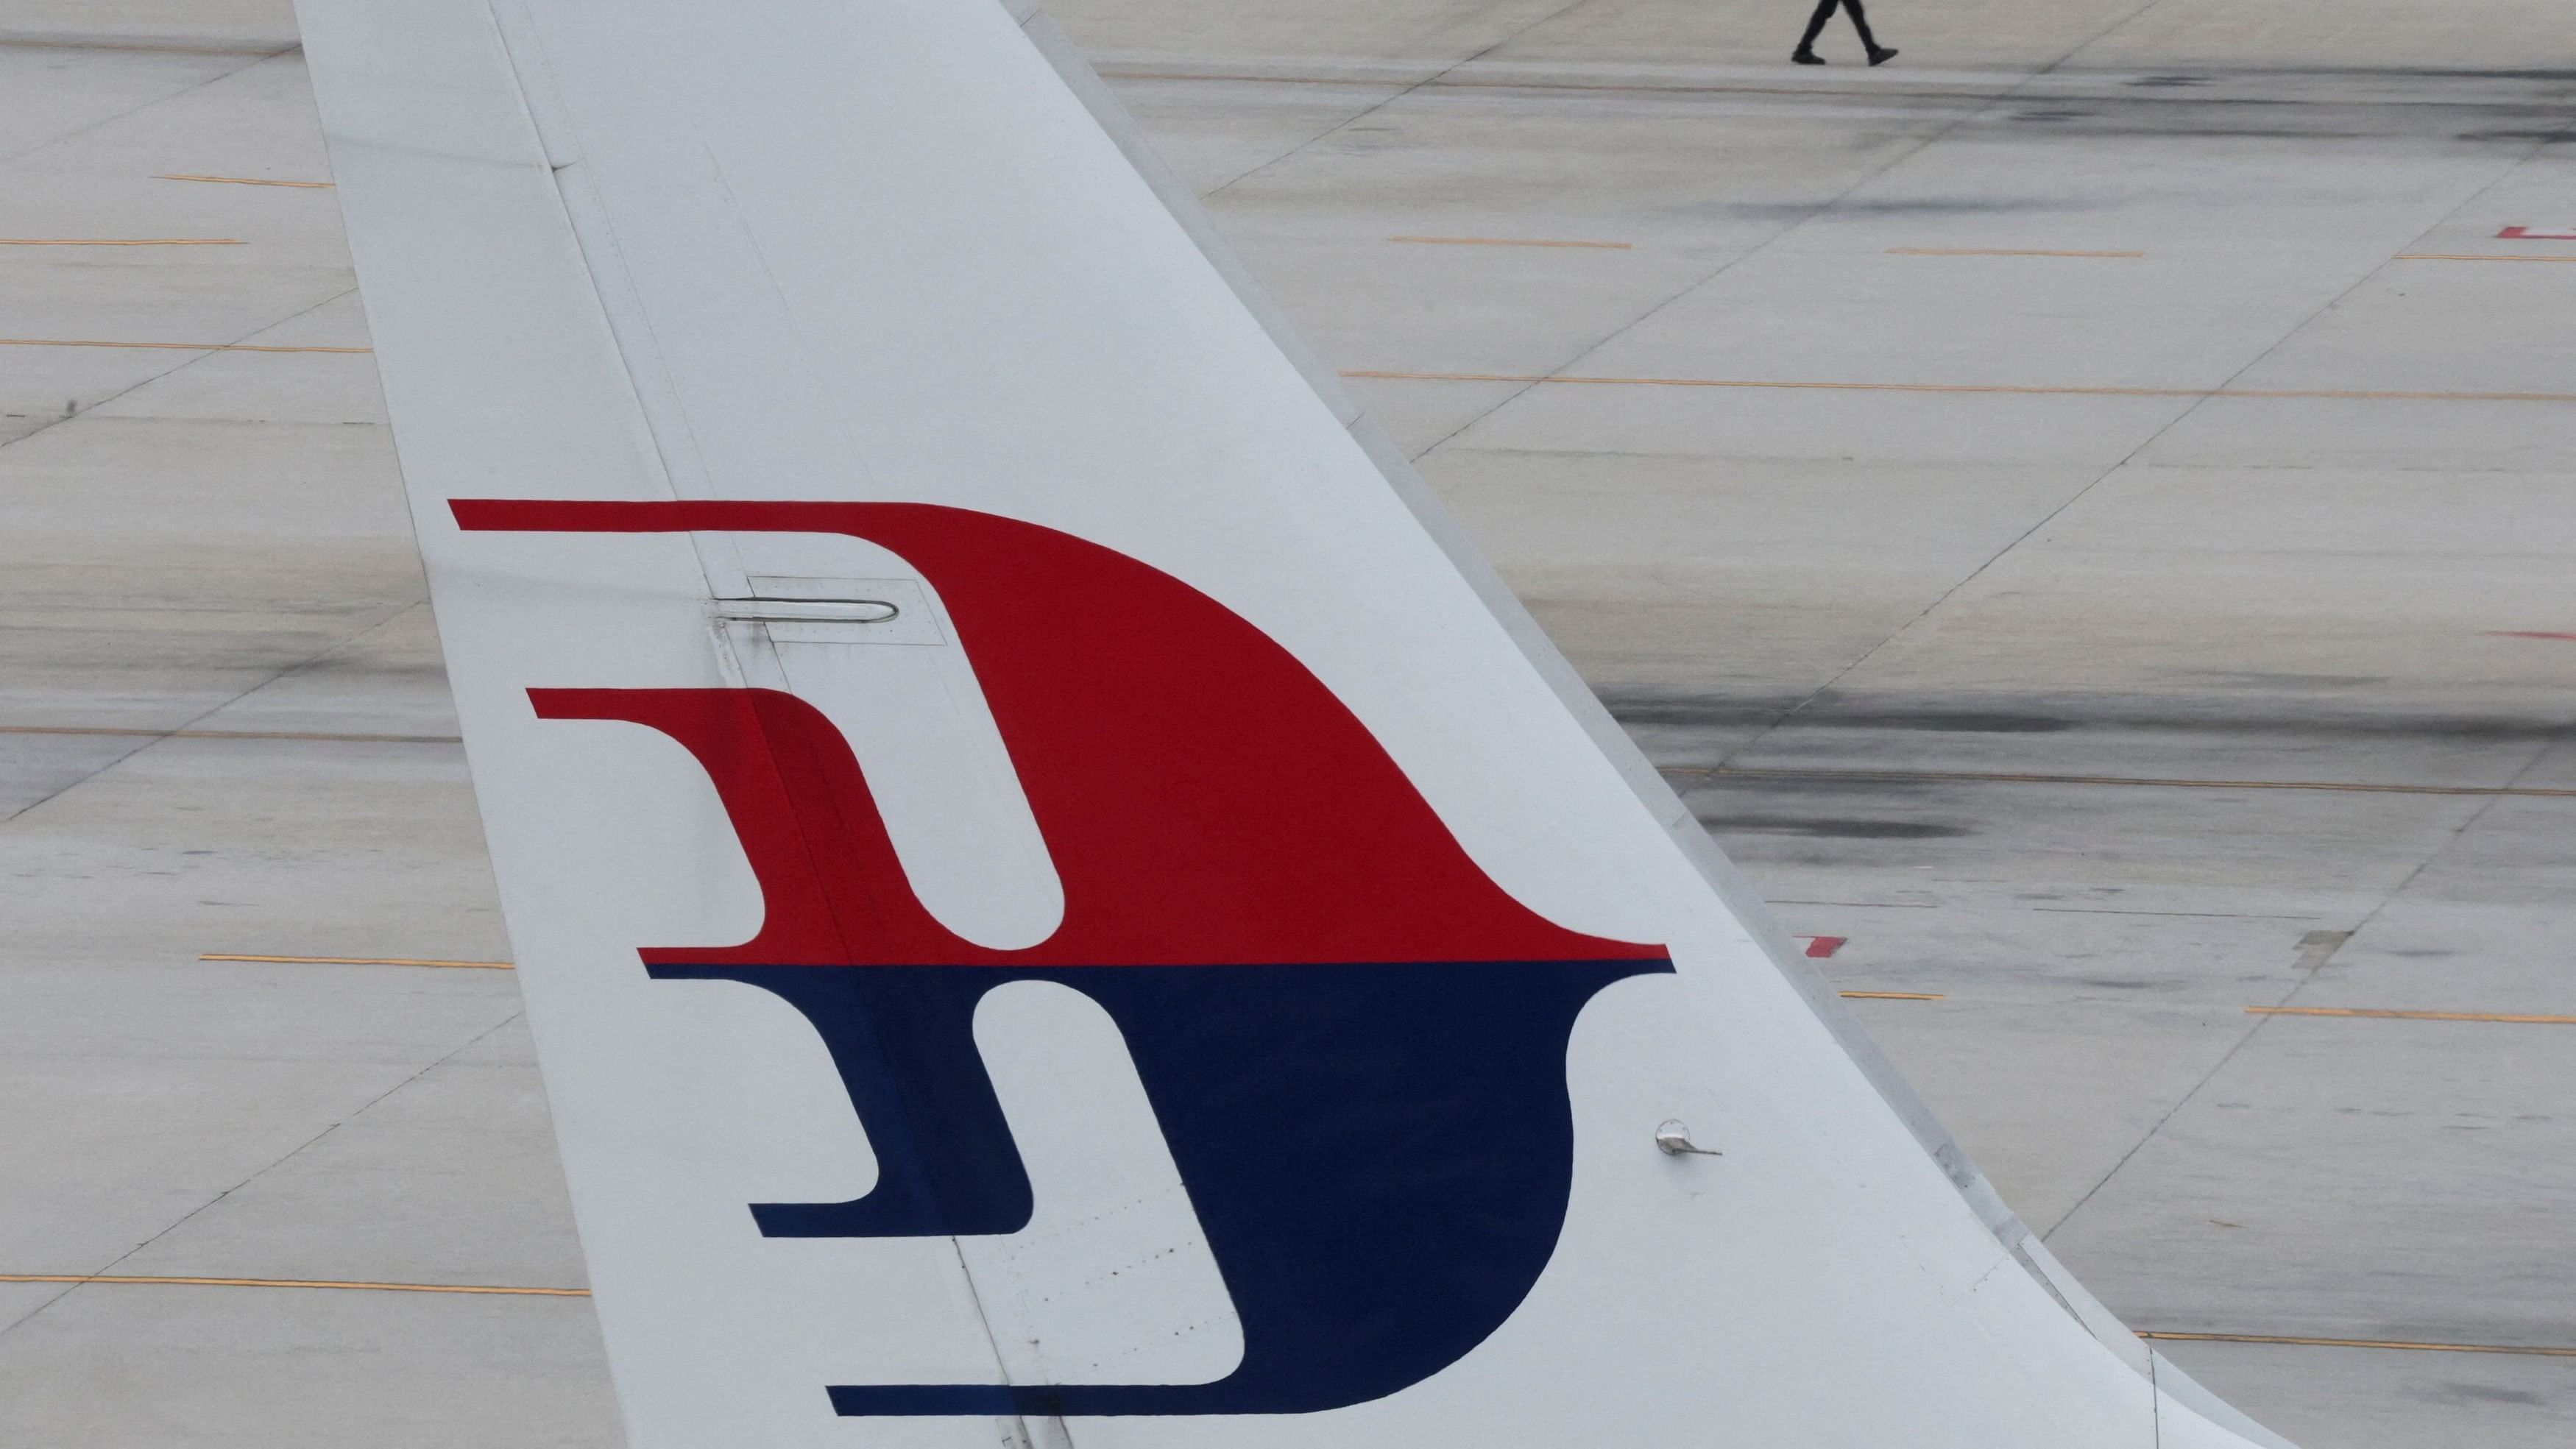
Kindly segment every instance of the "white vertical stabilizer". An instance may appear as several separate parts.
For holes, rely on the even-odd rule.
[[[1836,1449],[2216,1449],[2279,1442],[2171,1373],[2049,1259],[1789,953],[1725,863],[1267,305],[1051,24],[985,0],[302,0],[305,37],[484,816],[630,1438],[645,1449],[734,1444],[1216,1449],[1714,1443]]]

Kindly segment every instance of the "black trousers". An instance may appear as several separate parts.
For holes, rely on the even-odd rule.
[[[1798,47],[1803,51],[1811,48],[1838,5],[1847,12],[1866,49],[1874,51],[1878,48],[1862,8],[1861,0],[1821,0],[1811,17]]]

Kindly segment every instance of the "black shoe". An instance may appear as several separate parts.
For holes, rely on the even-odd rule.
[[[1895,48],[1881,48],[1873,47],[1868,51],[1867,64],[1873,68],[1896,57],[1900,52]]]
[[[1821,65],[1826,64],[1825,60],[1813,52],[1811,48],[1802,47],[1793,52],[1792,58],[1793,63],[1805,65]]]

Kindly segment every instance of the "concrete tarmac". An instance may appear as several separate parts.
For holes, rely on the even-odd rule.
[[[2308,1449],[2563,1446],[2576,1414],[2576,988],[2566,945],[2576,889],[2576,87],[2563,0],[1881,0],[1872,17],[1901,60],[1870,71],[1838,19],[1821,70],[1785,64],[1806,5],[1735,0],[1320,0],[1298,7],[1080,0],[1054,7],[1311,339],[1381,418],[1733,855],[1816,949],[1868,1027],[2076,1274],[2195,1376]],[[17,0],[0,25],[0,877],[0,1443],[44,1447],[619,1443],[589,1305],[577,1296],[56,1280],[81,1276],[580,1288],[582,1269],[511,977],[503,970],[201,956],[499,961],[507,955],[293,27],[280,0]]]

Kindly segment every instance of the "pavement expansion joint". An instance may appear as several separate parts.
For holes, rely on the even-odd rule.
[[[1350,379],[1583,386],[2043,396],[2166,398],[2180,399],[2576,403],[2576,393],[2442,390],[2193,388],[2121,385],[2068,385],[1791,380],[1637,376],[1601,376],[1552,373],[1499,373],[1354,369],[1340,372]]]
[[[2515,1355],[2576,1358],[2576,1347],[2482,1344],[2210,1332],[2138,1331],[2138,1338],[2155,1341],[2210,1342],[2437,1352]]]
[[[0,346],[19,347],[86,348],[188,351],[203,352],[306,353],[359,355],[372,354],[373,347],[305,345],[65,339],[0,338]]]
[[[2251,1006],[2244,1008],[2247,1014],[2271,1016],[2294,1016],[2520,1024],[2576,1025],[2576,1015],[2559,1015],[2366,1008],[2269,1006]]]
[[[2546,799],[2576,798],[2576,788],[2462,785],[2398,782],[2242,780],[2005,772],[1949,771],[1890,768],[1779,768],[1720,766],[1672,766],[1659,769],[1665,776],[1710,779],[1992,783],[2007,784],[2232,790],[2281,790],[2349,793]]]
[[[506,961],[410,958],[313,956],[223,953],[201,953],[197,959],[202,962],[278,963],[289,964],[370,965],[408,967],[500,970],[515,970],[515,963]]]
[[[590,1297],[592,1292],[586,1288],[504,1285],[444,1284],[343,1280],[317,1280],[164,1275],[0,1274],[0,1283],[45,1283],[77,1285],[142,1286],[190,1286],[301,1289],[543,1297]]]
[[[301,189],[335,189],[337,183],[326,181],[287,180],[181,173],[160,173],[152,178],[157,179],[191,182],[232,184]]]

